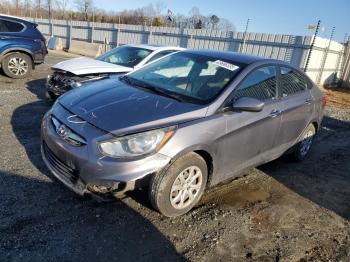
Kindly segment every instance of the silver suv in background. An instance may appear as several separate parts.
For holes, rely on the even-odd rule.
[[[63,183],[78,194],[95,193],[119,193],[148,184],[150,200],[154,207],[166,216],[176,216],[186,213],[198,202],[206,188],[237,176],[244,170],[273,160],[290,150],[296,159],[303,160],[309,151],[314,137],[321,124],[325,103],[323,94],[304,73],[284,62],[227,52],[195,51],[182,51],[165,57],[120,78],[100,80],[83,88],[74,89],[58,99],[50,111],[44,116],[42,124],[42,156],[49,170]]]
[[[114,76],[128,73],[169,54],[185,49],[178,47],[151,45],[125,45],[114,49],[94,59],[85,57],[75,58],[58,63],[52,67],[53,73],[48,76],[46,85],[48,98],[55,99],[62,94],[71,89],[81,86],[82,84],[98,80],[110,76]]]

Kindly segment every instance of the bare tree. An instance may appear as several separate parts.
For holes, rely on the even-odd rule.
[[[89,12],[93,11],[91,10],[93,6],[93,1],[91,0],[75,0],[75,4],[78,10],[82,13],[83,13],[84,19],[86,21],[88,21],[89,17]]]
[[[18,17],[19,14],[21,2],[20,0],[14,0],[15,13]]]
[[[155,7],[155,11],[157,16],[161,16],[162,12],[166,9],[166,4],[165,6],[164,2],[158,1],[157,3],[156,1]]]
[[[0,12],[16,15],[32,15],[35,11],[35,17],[47,18],[52,19],[53,16],[62,19],[66,19],[69,11],[71,20],[82,20],[89,21],[93,19],[97,22],[110,23],[116,23],[141,25],[146,22],[154,26],[168,26],[175,27],[200,29],[205,28],[214,28],[227,31],[234,31],[235,27],[229,20],[214,15],[206,16],[200,13],[199,7],[193,7],[187,16],[182,14],[176,14],[173,18],[173,23],[166,23],[167,17],[163,10],[167,8],[164,3],[160,1],[154,4],[150,4],[141,8],[125,10],[120,12],[110,11],[93,7],[93,0],[74,0],[76,9],[72,10],[69,0],[0,0]],[[89,14],[93,12],[92,16]]]
[[[189,12],[189,27],[197,29],[201,29],[205,23],[202,22],[205,20],[207,19],[202,15],[201,14],[198,7],[192,7]]]
[[[25,11],[24,14],[26,16],[31,16],[31,1],[29,0],[24,0],[24,6],[23,6],[25,10],[23,11]]]
[[[51,0],[46,0],[46,6],[48,13],[48,17],[51,21],[52,17],[53,1]]]
[[[43,14],[41,12],[42,10],[42,0],[35,0],[35,6],[34,4],[35,8],[35,14],[36,18],[38,15],[39,17]]]
[[[142,7],[142,12],[145,17],[145,21],[143,22],[149,22],[149,24],[152,24],[153,22],[154,17],[155,19],[156,13],[156,12],[152,3],[148,5],[143,8]]]
[[[218,29],[224,31],[236,31],[236,29],[233,23],[227,19],[223,18],[221,18],[219,23],[218,24]]]
[[[55,0],[55,5],[56,9],[58,12],[60,16],[60,17],[64,19],[65,18],[68,2],[67,0]]]

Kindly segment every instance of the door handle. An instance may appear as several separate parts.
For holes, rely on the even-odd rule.
[[[274,118],[280,115],[281,113],[281,111],[276,109],[275,109],[273,110],[272,110],[269,116],[272,118]]]
[[[312,99],[306,99],[305,102],[306,105],[310,105],[312,103]]]

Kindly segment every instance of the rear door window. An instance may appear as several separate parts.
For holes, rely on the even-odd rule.
[[[298,72],[297,71],[287,67],[281,67],[281,84],[280,82],[281,95],[282,97],[286,97],[297,93],[305,91],[308,85],[306,79]]]
[[[257,99],[263,101],[271,99],[275,99],[277,96],[277,75],[275,66],[266,66],[257,69],[248,75],[239,86],[237,90],[234,91],[233,96],[233,101],[235,101],[242,97],[249,97]]]
[[[23,25],[19,23],[6,20],[0,19],[0,32],[21,32],[24,28],[24,26]]]

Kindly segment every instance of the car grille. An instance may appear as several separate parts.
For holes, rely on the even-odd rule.
[[[57,118],[51,115],[51,122],[57,134],[64,140],[74,146],[81,146],[86,145],[86,139],[76,133],[68,127],[60,122]],[[75,115],[71,115],[75,117],[76,121],[80,121],[84,122],[85,121]]]
[[[43,152],[45,156],[45,157],[51,166],[60,176],[66,180],[70,181],[72,184],[76,184],[79,178],[79,171],[70,167],[63,162],[57,157],[55,155],[49,148],[45,142],[43,142]]]

